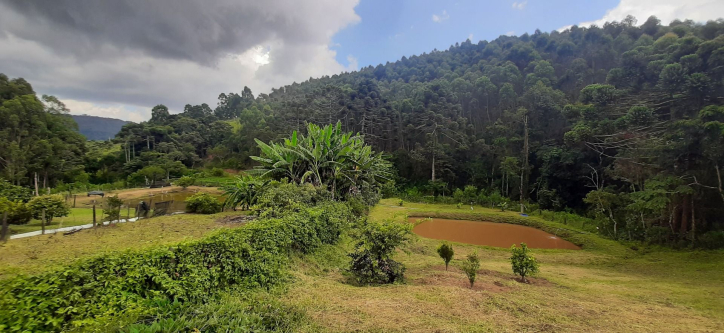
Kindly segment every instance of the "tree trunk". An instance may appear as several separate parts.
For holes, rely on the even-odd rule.
[[[526,196],[527,192],[528,170],[529,157],[528,126],[528,117],[526,113],[523,120],[524,126],[524,140],[523,155],[524,153],[523,164],[521,169],[520,182],[520,203],[521,213],[524,213],[524,203],[527,198]]]
[[[715,165],[715,166],[718,182],[718,190],[720,195],[722,199],[723,202],[724,200],[724,191],[722,183],[722,179],[719,166],[717,162]]]
[[[9,234],[7,218],[8,213],[4,211],[2,221],[2,227],[0,230],[0,238],[3,242],[7,242],[9,238]]]
[[[38,175],[36,171],[34,174],[35,196],[39,196]]]

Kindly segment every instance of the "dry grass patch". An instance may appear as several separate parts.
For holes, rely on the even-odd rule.
[[[73,234],[65,236],[61,233],[9,240],[5,245],[0,244],[0,280],[18,274],[33,274],[49,268],[69,263],[77,259],[113,251],[132,249],[139,249],[158,245],[171,244],[186,240],[198,239],[217,229],[235,227],[241,225],[215,222],[220,217],[240,214],[231,212],[211,215],[203,215],[185,214],[160,217],[133,222],[108,225],[89,229],[85,229]]]
[[[580,251],[562,250],[532,250],[541,264],[541,273],[528,284],[518,282],[511,269],[509,249],[495,248],[454,243],[455,255],[447,272],[435,249],[439,241],[419,238],[397,254],[396,259],[407,266],[406,283],[393,285],[360,287],[348,283],[344,272],[351,241],[329,248],[295,265],[294,280],[282,301],[304,310],[314,322],[328,332],[664,332],[711,332],[724,331],[724,278],[719,270],[724,265],[724,252],[679,252],[663,249],[635,251],[617,243],[591,235],[584,235],[589,245]],[[393,219],[405,222],[406,214],[425,210],[439,212],[455,211],[455,206],[407,204],[401,209],[384,201],[369,214],[374,219]],[[481,259],[481,268],[474,289],[470,289],[466,278],[459,268],[460,262],[476,249]],[[300,331],[316,331],[320,328],[300,328]]]

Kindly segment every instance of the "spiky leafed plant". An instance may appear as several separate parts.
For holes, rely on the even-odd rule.
[[[252,158],[262,164],[255,169],[263,176],[276,179],[287,178],[296,183],[310,182],[316,186],[324,186],[335,195],[342,193],[350,193],[357,189],[364,187],[373,188],[380,182],[390,180],[390,163],[385,160],[381,154],[373,152],[371,147],[365,144],[361,136],[343,132],[339,122],[335,125],[329,125],[322,127],[312,124],[308,124],[306,136],[298,135],[296,131],[292,134],[291,139],[286,139],[283,145],[273,143],[267,144],[257,140],[261,151],[261,156]]]
[[[224,208],[231,208],[235,211],[238,206],[242,206],[242,209],[248,209],[256,203],[259,196],[269,182],[268,180],[264,180],[250,176],[244,175],[236,178],[235,182],[224,187],[224,191],[227,196],[224,204]]]

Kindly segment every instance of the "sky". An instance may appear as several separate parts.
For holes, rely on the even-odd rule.
[[[703,22],[724,16],[724,0],[497,0],[493,1],[369,0],[118,0],[110,1],[82,0],[0,0],[0,72],[12,78],[23,77],[31,83],[38,94],[56,95],[75,114],[89,114],[139,122],[149,119],[152,106],[163,103],[173,112],[181,112],[185,104],[208,103],[213,109],[220,93],[239,92],[248,85],[255,94],[270,92],[271,88],[322,76],[357,70],[362,67],[395,61],[404,56],[445,49],[458,42],[496,39],[499,35],[520,35],[527,32],[560,30],[575,24],[584,26],[622,19],[633,14],[642,24],[649,15],[655,15],[665,24],[677,18]]]

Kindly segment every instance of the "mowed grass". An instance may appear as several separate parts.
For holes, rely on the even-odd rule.
[[[93,223],[92,209],[84,208],[70,208],[71,212],[67,216],[54,218],[53,221],[45,226],[46,230],[89,224]],[[10,225],[9,227],[12,234],[24,233],[41,230],[42,228],[40,220],[32,219],[29,223],[22,225]],[[102,209],[96,209],[97,221],[101,221],[103,217],[103,213]]]
[[[216,222],[220,218],[230,215],[237,215],[241,212],[227,212],[211,215],[205,215],[185,214],[159,217],[133,222],[108,225],[84,230],[65,236],[61,233],[9,240],[6,244],[0,243],[0,280],[19,274],[35,274],[51,268],[70,263],[77,259],[114,251],[145,248],[162,245],[173,244],[183,241],[197,239],[202,237],[217,229],[235,227],[240,225]]]
[[[345,272],[348,259],[345,254],[351,250],[353,240],[349,239],[336,246],[328,246],[314,255],[297,259],[293,271],[294,281],[283,299],[286,304],[303,310],[314,325],[299,327],[299,331],[356,332],[561,332],[712,332],[724,330],[724,251],[677,251],[639,246],[635,249],[591,234],[582,233],[569,226],[530,217],[530,221],[550,231],[567,228],[566,238],[583,246],[583,250],[532,250],[541,264],[541,273],[528,285],[514,280],[509,261],[509,249],[505,249],[454,243],[455,255],[448,272],[435,250],[440,241],[415,237],[414,241],[399,252],[396,258],[407,266],[406,282],[402,284],[368,287],[353,286]],[[479,220],[519,216],[515,213],[477,207],[471,212],[468,207],[458,209],[452,205],[431,205],[406,203],[400,208],[395,200],[384,200],[369,213],[372,219],[392,219],[403,224],[407,215],[464,218]],[[458,268],[462,258],[476,250],[482,258],[480,271],[474,289],[470,289],[465,276]]]

